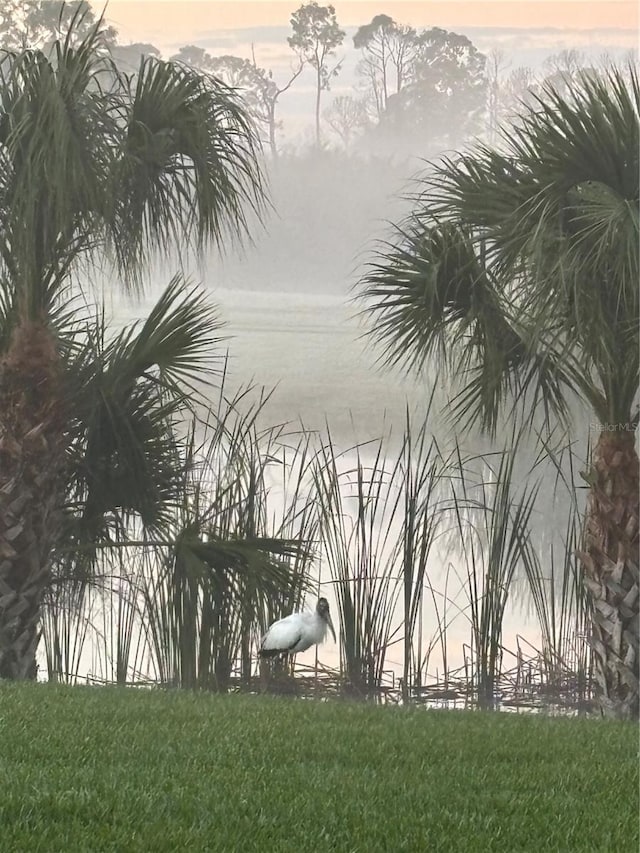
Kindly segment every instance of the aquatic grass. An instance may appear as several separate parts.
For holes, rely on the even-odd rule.
[[[264,397],[243,410],[241,404],[247,393],[243,391],[223,404],[210,419],[199,424],[202,434],[200,446],[191,448],[188,457],[193,460],[185,470],[184,502],[180,509],[173,547],[162,554],[160,568],[145,575],[152,583],[145,595],[144,619],[157,626],[150,631],[163,677],[175,685],[226,690],[238,660],[241,680],[248,686],[251,680],[256,627],[282,596],[299,597],[306,586],[314,533],[311,501],[300,507],[301,488],[294,485],[295,513],[286,494],[278,511],[269,509],[268,469],[284,464],[278,451],[282,428],[272,428],[262,432],[257,429],[257,417],[265,401]],[[283,517],[279,526],[271,526],[278,514]],[[304,439],[300,439],[300,453],[304,455]],[[292,538],[282,538],[283,531]]]
[[[434,545],[440,534],[443,517],[442,492],[447,483],[447,460],[443,459],[437,441],[428,428],[429,420],[425,419],[416,432],[408,409],[405,416],[404,438],[401,452],[402,492],[403,500],[401,561],[400,566],[403,589],[403,669],[402,678],[403,700],[408,701],[411,687],[420,690],[431,649],[423,650],[422,623],[425,590],[430,589],[435,608],[438,632],[446,672],[446,638],[437,600],[434,595],[429,575],[429,563],[434,549]],[[443,600],[446,608],[446,586]],[[431,410],[432,396],[427,411]]]
[[[53,584],[46,590],[42,610],[42,629],[44,652],[48,680],[53,682],[74,683],[78,678],[81,666],[81,661],[89,630],[89,591],[85,582],[77,579],[71,579]]]
[[[554,506],[562,502],[568,505],[565,530],[559,542],[549,542],[545,553],[541,547],[539,559],[533,569],[526,572],[528,598],[536,613],[541,630],[542,646],[540,655],[547,693],[564,694],[564,702],[586,703],[590,692],[592,663],[592,651],[588,641],[591,618],[590,601],[582,580],[582,572],[578,557],[583,525],[581,514],[576,497],[579,491],[575,468],[576,462],[573,448],[568,444],[560,454],[549,453],[547,457],[556,469],[556,476],[553,497]]]
[[[138,549],[127,547],[125,542],[124,546],[101,550],[100,558],[101,568],[100,574],[89,593],[89,597],[94,603],[94,624],[100,619],[102,628],[97,639],[97,646],[102,648],[103,662],[101,670],[106,680],[122,685],[135,681],[143,668],[144,634],[139,627],[139,609],[137,599],[137,577],[130,567],[135,564]]]
[[[428,639],[424,642],[423,611],[419,614],[418,627],[417,652],[421,657],[414,661],[414,679],[410,686],[413,697],[419,696],[425,686],[428,677],[430,661],[435,650],[439,648],[442,665],[442,673],[435,671],[436,692],[445,694],[449,691],[450,664],[448,634],[449,629],[460,616],[466,616],[465,609],[460,607],[450,591],[451,580],[459,579],[459,574],[449,561],[444,572],[443,586],[434,587],[430,571],[426,572],[424,580],[424,592],[428,592],[435,618],[435,624]]]
[[[634,724],[523,715],[393,709],[359,703],[290,701],[272,697],[221,696],[175,691],[4,684],[0,696],[0,784],[0,846],[5,850],[62,853],[69,850],[159,852],[176,850],[241,851],[245,853],[312,849],[318,853],[340,850],[367,853],[423,850],[461,853],[531,851],[628,851],[639,848],[637,734]]]
[[[345,452],[337,452],[327,428],[328,437],[318,453],[315,477],[317,499],[321,514],[321,559],[328,569],[337,600],[340,623],[341,657],[348,690],[358,695],[376,697],[381,686],[386,654],[392,639],[392,624],[401,587],[397,570],[401,527],[402,493],[400,489],[402,454],[388,464],[384,439],[354,446]]]
[[[285,424],[278,430],[277,439],[265,454],[271,461],[268,471],[269,493],[275,492],[277,496],[269,523],[274,536],[283,540],[301,542],[305,545],[288,556],[289,583],[264,600],[246,627],[253,633],[246,635],[247,668],[251,663],[250,655],[256,652],[267,629],[273,622],[303,609],[303,601],[314,587],[317,598],[321,596],[321,567],[319,563],[321,514],[314,488],[314,474],[316,458],[316,436],[301,425],[298,429]],[[295,673],[296,663],[294,658],[260,660],[259,670],[263,688],[269,684],[279,690],[291,691],[292,685],[287,676]],[[315,675],[319,669],[318,651],[316,646]]]
[[[467,597],[471,634],[471,675],[479,707],[494,708],[497,704],[496,686],[501,665],[503,649],[502,642],[503,620],[518,567],[524,564],[529,568],[535,565],[536,556],[530,542],[530,524],[540,483],[526,481],[519,489],[514,482],[514,466],[519,437],[514,432],[503,451],[480,457],[479,477],[475,477],[472,464],[458,451],[457,478],[451,480],[451,508],[454,519],[459,551],[464,567],[463,586]]]

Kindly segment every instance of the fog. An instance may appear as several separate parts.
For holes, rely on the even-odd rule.
[[[364,98],[366,80],[357,72],[362,56],[353,46],[354,28],[350,28],[338,54],[349,58],[323,92],[319,145],[313,130],[313,92],[307,72],[282,95],[279,105],[276,151],[271,151],[258,109],[257,117],[264,141],[263,168],[270,203],[260,218],[248,213],[249,235],[242,246],[227,244],[198,258],[184,250],[152,264],[143,301],[124,296],[108,282],[104,291],[117,322],[143,316],[172,274],[180,269],[192,281],[201,282],[220,309],[226,339],[220,350],[228,356],[226,380],[231,389],[252,385],[272,393],[262,413],[263,423],[296,423],[321,433],[328,425],[342,446],[379,437],[390,430],[400,433],[406,409],[421,412],[435,383],[442,414],[433,425],[447,435],[452,426],[447,412],[449,388],[430,370],[418,376],[380,367],[380,353],[366,336],[368,327],[357,301],[358,283],[381,240],[393,240],[394,228],[413,207],[407,197],[415,188],[415,178],[443,155],[450,156],[480,140],[499,142],[497,126],[510,120],[529,91],[538,92],[546,80],[568,87],[579,70],[620,60],[628,53],[629,33],[595,33],[541,30],[521,35],[530,52],[519,55],[515,49],[516,30],[498,31],[462,28],[449,36],[462,39],[460,50],[478,58],[477,91],[453,86],[446,97],[432,102],[443,111],[413,125],[405,116],[388,119],[368,102],[368,116],[345,141],[328,115],[336,97]],[[201,53],[195,57],[206,69],[221,56],[213,35],[194,39]],[[466,73],[467,61],[446,65],[441,78]],[[586,414],[577,417],[577,428],[582,448],[590,427]],[[470,439],[479,451],[496,446],[476,432]],[[286,39],[278,28],[260,33],[267,39],[281,36],[286,49]],[[268,55],[259,41],[253,44],[255,56]],[[247,95],[247,109],[256,109],[256,100]],[[303,93],[306,97],[306,113],[300,113]],[[527,59],[536,67],[517,65]]]
[[[222,259],[211,253],[204,269],[207,285],[271,292],[350,295],[375,241],[391,236],[391,222],[399,220],[410,207],[402,198],[411,186],[411,177],[418,167],[418,160],[396,162],[390,157],[371,157],[332,149],[320,151],[307,150],[282,154],[278,160],[266,165],[272,208],[266,212],[263,223],[252,220],[252,243],[245,246],[243,251],[228,252]]]
[[[358,284],[381,241],[394,240],[394,227],[411,211],[415,177],[444,155],[452,156],[478,139],[500,144],[499,126],[512,117],[520,101],[539,91],[545,80],[568,88],[578,71],[623,55],[628,44],[606,42],[609,59],[602,59],[599,37],[593,37],[590,51],[567,35],[559,52],[558,33],[550,34],[547,54],[539,32],[520,57],[512,42],[483,31],[434,32],[421,42],[423,64],[405,86],[396,68],[396,83],[368,74],[361,64],[376,56],[357,51],[352,41],[358,30],[351,27],[327,74],[316,128],[310,69],[279,96],[277,116],[265,121],[264,104],[236,78],[228,78],[254,119],[262,141],[262,164],[269,201],[260,218],[248,211],[248,235],[242,246],[228,243],[197,258],[185,245],[152,262],[142,296],[126,296],[110,274],[98,279],[95,294],[104,299],[115,326],[143,318],[174,274],[180,270],[192,282],[200,282],[218,308],[225,325],[218,355],[228,357],[225,382],[230,396],[247,385],[255,386],[254,398],[271,394],[260,415],[262,426],[287,423],[317,432],[322,439],[330,432],[338,451],[391,434],[397,449],[408,410],[421,422],[433,387],[436,395],[428,429],[451,446],[460,437],[469,452],[502,451],[509,434],[505,421],[493,442],[479,432],[463,432],[451,418],[451,383],[430,366],[417,376],[379,366],[380,352],[370,342],[357,300]],[[540,465],[540,448],[534,435],[520,449],[514,479],[520,486],[536,468],[543,496],[530,523],[536,542],[546,549],[551,541],[561,542],[572,507],[553,493],[558,474],[554,460]],[[223,76],[235,66],[216,49],[216,36],[193,34],[202,54],[193,54],[204,70]],[[574,456],[586,457],[590,420],[576,405]],[[518,603],[506,614],[504,639],[506,646],[527,622]],[[132,69],[148,44],[125,46]],[[243,73],[262,71],[268,95],[272,69],[243,66]],[[277,87],[286,85],[288,70],[282,63],[277,70]],[[468,621],[460,620],[460,646],[469,636]],[[258,58],[269,53],[260,43],[251,46]],[[393,37],[403,39],[407,32],[398,28]],[[337,649],[330,650],[329,661],[336,663]],[[339,57],[346,51],[350,59],[341,66]],[[213,388],[209,399],[213,405],[218,390]]]
[[[499,127],[511,119],[522,101],[548,81],[568,88],[579,71],[628,59],[633,30],[559,30],[541,25],[539,29],[529,31],[493,27],[430,31],[426,55],[437,71],[420,71],[403,102],[396,68],[388,68],[388,92],[383,98],[375,51],[355,48],[356,27],[346,27],[343,42],[329,55],[331,71],[321,92],[319,138],[314,133],[314,76],[309,66],[279,98],[271,142],[259,98],[229,59],[236,48],[240,59],[273,59],[275,69],[266,75],[282,88],[295,63],[282,26],[266,27],[245,38],[242,29],[224,34],[224,54],[214,30],[194,34],[193,47],[172,45],[174,53],[236,86],[256,120],[264,145],[262,162],[270,203],[260,220],[249,213],[249,237],[242,246],[225,244],[220,251],[208,250],[200,260],[184,250],[152,265],[145,297],[137,302],[107,283],[104,293],[117,322],[141,316],[178,268],[193,281],[200,281],[220,308],[227,338],[220,350],[228,354],[227,381],[231,389],[252,384],[273,393],[263,411],[264,423],[297,423],[320,432],[328,425],[342,446],[379,437],[390,429],[400,432],[407,407],[420,413],[435,383],[442,412],[434,426],[449,434],[448,391],[443,379],[426,370],[420,377],[382,369],[355,300],[357,285],[380,240],[393,239],[394,228],[412,208],[406,197],[415,187],[414,178],[442,155],[450,156],[479,140],[499,143]],[[577,417],[577,432],[583,449],[590,428],[587,415]],[[478,449],[490,449],[492,444],[478,433],[470,439]],[[334,111],[339,98],[350,98],[341,122]],[[392,38],[402,37],[411,21],[400,21]],[[350,113],[362,101],[364,113]]]

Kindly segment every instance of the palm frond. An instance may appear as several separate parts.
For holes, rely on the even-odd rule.
[[[540,351],[518,313],[517,306],[507,299],[502,285],[487,262],[484,243],[477,244],[471,233],[456,223],[446,222],[427,227],[415,218],[404,231],[398,229],[400,241],[387,249],[383,264],[373,264],[364,278],[361,296],[366,304],[363,313],[376,316],[370,334],[381,346],[381,360],[390,365],[402,364],[414,370],[421,370],[429,358],[433,358],[436,369],[462,386],[454,402],[453,416],[471,423],[479,420],[491,432],[495,431],[500,411],[516,402],[542,403],[546,420],[555,417],[566,419],[567,412],[562,386],[570,383],[552,349]]]
[[[170,513],[185,462],[175,427],[176,418],[189,412],[198,398],[190,384],[213,370],[213,351],[220,325],[214,309],[196,288],[184,294],[181,279],[175,277],[161,296],[145,323],[128,327],[111,339],[103,317],[78,333],[67,354],[69,398],[68,405],[73,415],[70,439],[71,502],[78,507],[80,514],[72,513],[79,525],[75,538],[82,537],[89,542],[106,538],[120,515],[125,519],[137,516],[151,529],[162,526]]]
[[[5,269],[21,281],[17,291],[22,311],[46,313],[51,303],[52,292],[51,283],[69,263],[69,257],[86,248],[95,229],[94,220],[103,203],[112,139],[115,132],[114,115],[108,97],[95,82],[107,67],[106,60],[95,51],[101,33],[95,28],[75,50],[66,42],[56,42],[53,57],[39,51],[25,51],[11,56],[0,68],[0,140],[4,166],[0,197],[2,252]]]
[[[257,133],[236,92],[215,78],[197,73],[186,66],[148,57],[143,59],[123,117],[125,131],[116,166],[112,173],[111,193],[114,203],[112,226],[113,243],[122,270],[131,275],[151,251],[165,252],[169,246],[185,242],[201,249],[209,240],[220,247],[228,240],[248,233],[247,208],[260,215],[265,205],[265,193],[258,163],[259,141]]]
[[[212,243],[218,247],[248,234],[250,211],[258,222],[267,201],[259,160],[260,144],[253,124],[238,95],[218,80],[181,65],[150,58],[143,61],[138,74],[128,77],[119,71],[104,49],[105,32],[101,18],[81,40],[76,36],[82,20],[75,16],[65,37],[54,41],[50,51],[26,50],[6,54],[0,66],[0,273],[18,283],[14,294],[24,314],[46,316],[73,266],[82,258],[95,259],[109,249],[127,285],[141,284],[144,264],[153,252],[183,251],[193,245],[199,250]]]
[[[215,348],[222,340],[219,334],[223,324],[201,289],[189,286],[180,274],[174,276],[142,324],[129,327],[114,341],[109,354],[110,360],[122,380],[128,371],[132,379],[157,375],[165,391],[171,388],[174,394],[184,394],[193,391],[196,382],[203,383],[216,369],[214,357]]]
[[[616,68],[604,74],[585,73],[566,97],[550,85],[506,132],[500,150],[480,142],[458,158],[444,158],[419,180],[412,215],[398,231],[396,246],[384,246],[361,280],[362,297],[369,302],[366,312],[374,319],[372,335],[382,344],[381,359],[417,372],[435,354],[437,367],[454,368],[463,381],[456,412],[495,428],[497,414],[518,399],[530,410],[541,404],[546,419],[566,416],[572,394],[587,398],[600,420],[628,421],[639,384],[638,208],[639,182],[640,103],[637,73],[632,69],[629,86]]]

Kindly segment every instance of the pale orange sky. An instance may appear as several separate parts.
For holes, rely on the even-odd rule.
[[[618,56],[638,45],[638,3],[618,0],[411,0],[333,0],[340,27],[354,28],[368,22],[377,14],[389,14],[398,22],[420,28],[435,26],[468,35],[480,51],[501,50],[508,66],[539,67],[547,56],[565,49],[590,50],[595,57],[609,53]],[[121,0],[108,0],[106,20],[116,26],[120,43],[142,42],[154,45],[166,59],[185,45],[196,44],[215,55],[230,54],[248,59],[253,57],[261,67],[269,69],[280,84],[286,82],[292,72],[292,56],[286,41],[291,16],[303,0]],[[285,126],[285,135],[303,132],[307,125],[315,83],[305,74],[282,100],[281,113]],[[351,94],[356,84],[357,52],[348,49],[352,41],[348,37],[340,57],[343,61],[340,77],[331,86],[332,96]],[[102,10],[105,0],[89,0],[96,10]]]
[[[452,0],[445,2],[390,0],[375,3],[370,0],[334,0],[338,20],[341,26],[356,26],[369,21],[376,14],[387,13],[397,21],[419,27],[436,26],[449,27],[551,27],[577,29],[620,28],[638,31],[639,7],[637,3],[617,0],[560,0]],[[120,30],[121,41],[152,41],[162,48],[161,37],[168,43],[187,41],[203,31],[262,26],[288,26],[291,14],[301,3],[296,0],[188,0],[109,0],[106,17]],[[92,5],[102,9],[102,3],[92,0]]]

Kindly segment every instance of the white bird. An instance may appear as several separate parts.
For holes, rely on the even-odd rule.
[[[292,614],[273,623],[269,628],[262,639],[259,653],[261,657],[270,657],[282,654],[295,654],[309,649],[312,645],[322,643],[325,639],[327,628],[331,630],[335,643],[336,636],[329,610],[329,606],[326,598],[320,598],[314,612],[304,612]]]

